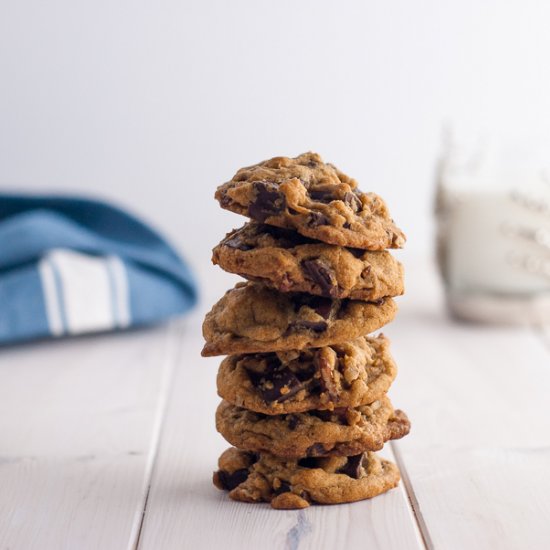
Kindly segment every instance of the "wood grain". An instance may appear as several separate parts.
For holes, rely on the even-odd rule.
[[[125,549],[138,536],[154,448],[154,436],[161,412],[162,396],[170,372],[171,336],[167,327],[152,331],[36,344],[1,350],[0,359],[0,547],[14,549]]]
[[[435,274],[429,267],[419,266],[418,270],[409,270],[408,285],[409,301],[406,296],[400,314],[387,331],[394,344],[393,350],[400,369],[392,394],[396,405],[404,408],[412,418],[413,428],[409,437],[395,443],[410,479],[421,517],[428,531],[427,536],[437,548],[462,549],[466,548],[489,549],[542,548],[550,539],[550,524],[544,519],[550,511],[550,403],[548,397],[550,382],[550,354],[540,336],[540,331],[527,328],[496,328],[452,322],[444,310]]]

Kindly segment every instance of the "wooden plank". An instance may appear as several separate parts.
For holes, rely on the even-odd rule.
[[[162,410],[162,394],[169,384],[173,353],[173,331],[166,327],[155,330],[29,345],[0,350],[0,540],[2,548],[25,549],[119,549],[134,544],[140,526],[154,450],[155,436]]]
[[[393,351],[401,370],[392,391],[394,404],[406,410],[414,424],[409,437],[395,443],[410,479],[414,496],[418,502],[420,519],[426,525],[428,538],[436,548],[456,549],[471,548],[539,548],[547,546],[550,536],[550,524],[545,520],[550,512],[550,404],[547,396],[550,385],[550,354],[537,333],[525,328],[497,328],[452,322],[445,313],[437,279],[432,269],[409,269],[408,290],[410,298],[405,297],[398,318],[386,331],[394,342]]]
[[[203,342],[199,327],[205,313],[204,309],[188,320],[181,362],[177,367],[151,486],[139,547],[143,550],[182,548],[270,549],[369,548],[391,549],[423,548],[403,487],[375,499],[349,505],[314,507],[301,511],[276,511],[266,504],[254,505],[233,502],[222,492],[213,487],[211,479],[219,455],[228,445],[214,430],[214,412],[219,400],[216,394],[215,378],[220,358],[201,359],[200,352]],[[232,280],[210,268],[200,279],[210,281],[205,303],[210,305],[232,284]],[[385,451],[391,456],[391,448]]]

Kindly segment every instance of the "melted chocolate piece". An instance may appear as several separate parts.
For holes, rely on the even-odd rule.
[[[249,205],[248,214],[253,219],[263,222],[268,218],[283,211],[286,207],[286,199],[284,195],[278,191],[278,186],[272,183],[259,181],[252,184],[256,193],[256,199]]]
[[[232,490],[245,481],[248,477],[249,473],[248,469],[241,469],[231,473],[231,474],[223,470],[218,470],[218,479],[224,489],[228,491]]]
[[[362,453],[357,455],[348,457],[346,463],[343,467],[338,470],[338,472],[349,476],[355,479],[359,479],[361,475],[362,471],[362,465],[364,457],[364,453]]]
[[[334,401],[338,398],[338,390],[335,383],[333,369],[322,353],[317,352],[314,360],[320,374],[320,382],[322,390],[328,393],[329,398]]]
[[[316,458],[314,457],[309,456],[304,458],[303,458],[298,461],[298,465],[302,467],[309,468],[316,468],[318,467]]]
[[[323,296],[334,297],[337,293],[338,288],[335,282],[334,273],[330,267],[325,264],[322,260],[319,259],[303,260],[301,264],[304,272],[310,279],[320,287],[323,294]]]
[[[355,212],[361,211],[362,207],[362,203],[358,196],[354,193],[348,192],[346,192],[344,196],[344,203]]]
[[[304,388],[305,384],[297,378],[295,374],[288,368],[280,366],[276,368],[263,373],[258,373],[249,371],[249,375],[250,379],[264,400],[269,403],[274,402],[282,402],[290,398]],[[282,392],[283,388],[287,389],[286,393]]]
[[[311,227],[316,227],[324,225],[329,225],[329,220],[324,214],[320,212],[312,211],[309,215],[308,226]]]

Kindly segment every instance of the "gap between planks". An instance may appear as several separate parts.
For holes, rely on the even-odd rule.
[[[182,349],[182,337],[178,338],[181,332],[180,325],[175,321],[170,321],[166,336],[166,344],[162,367],[161,387],[160,396],[155,418],[150,449],[145,470],[141,501],[137,509],[130,534],[128,546],[128,550],[137,550],[139,544],[146,513],[152,478],[160,444],[162,429],[171,391],[174,369]]]
[[[415,519],[417,528],[422,542],[426,550],[434,550],[434,546],[430,536],[429,531],[421,510],[419,502],[417,498],[405,464],[399,448],[397,442],[391,440],[388,444],[392,451],[396,462],[401,474],[401,478],[408,500],[411,510],[412,515]]]

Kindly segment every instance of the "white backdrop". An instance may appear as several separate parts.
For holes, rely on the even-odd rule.
[[[279,154],[295,155],[311,148],[358,179],[363,189],[377,191],[387,199],[394,217],[409,235],[408,249],[414,253],[431,250],[431,200],[434,168],[443,122],[452,121],[475,132],[488,129],[509,134],[537,132],[549,124],[550,4],[544,1],[352,1],[172,1],[52,0],[48,1],[4,0],[0,1],[0,186],[16,190],[57,190],[99,194],[132,208],[171,237],[191,261],[204,260],[225,231],[242,223],[236,216],[220,211],[212,197],[216,185],[231,177],[237,168]]]

